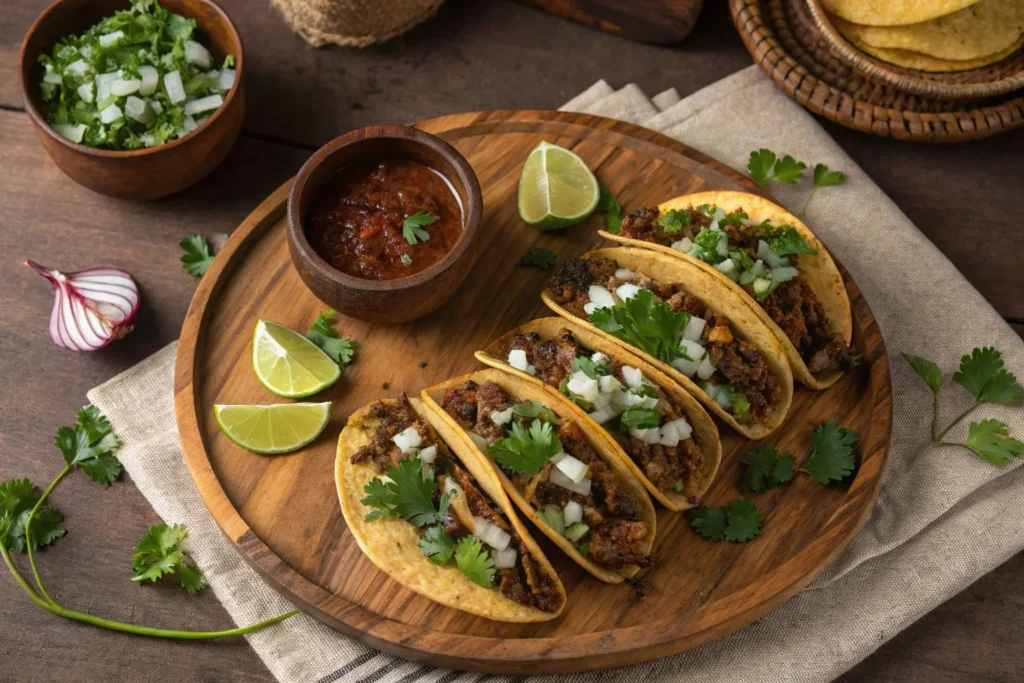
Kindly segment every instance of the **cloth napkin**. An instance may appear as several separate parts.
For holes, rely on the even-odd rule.
[[[906,626],[1024,548],[1024,516],[1005,512],[1018,509],[1024,494],[1024,470],[1015,463],[999,469],[960,449],[933,450],[928,443],[930,393],[898,354],[905,352],[932,357],[949,376],[963,354],[982,344],[997,346],[1011,371],[1024,377],[1024,345],[993,309],[806,112],[779,90],[754,66],[681,100],[673,89],[649,99],[632,84],[616,91],[601,80],[563,108],[629,120],[664,133],[741,170],[751,149],[765,146],[846,172],[845,185],[819,192],[807,220],[853,275],[876,314],[891,357],[894,421],[889,464],[877,506],[847,549],[809,587],[775,611],[733,635],[680,655],[608,672],[565,676],[567,680],[660,683],[670,681],[829,681],[854,665]],[[132,479],[163,519],[189,525],[189,547],[215,594],[238,624],[253,623],[291,608],[235,553],[206,510],[189,475],[178,446],[172,400],[174,344],[89,393],[89,399],[107,415],[125,444],[119,456]],[[248,637],[251,645],[277,679],[284,682],[434,683],[477,682],[484,677],[413,664],[372,650],[345,637],[303,614]],[[1021,410],[986,406],[983,415],[1002,419],[1019,435],[1024,429]],[[944,422],[969,404],[959,387],[943,392]],[[797,210],[807,188],[772,188],[781,202]]]

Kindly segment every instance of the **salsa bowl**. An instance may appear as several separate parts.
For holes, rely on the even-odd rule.
[[[472,267],[475,256],[474,242],[479,231],[483,203],[478,179],[466,159],[444,140],[415,128],[401,125],[380,125],[355,130],[326,144],[305,163],[295,178],[288,200],[288,238],[291,260],[302,280],[317,298],[344,315],[376,323],[398,323],[425,316],[440,307],[459,287]],[[312,245],[308,234],[310,208],[320,190],[332,191],[327,182],[341,170],[384,160],[399,160],[424,166],[442,177],[460,207],[461,229],[446,252],[436,262],[407,276],[390,279],[375,279],[353,275],[330,263]]]

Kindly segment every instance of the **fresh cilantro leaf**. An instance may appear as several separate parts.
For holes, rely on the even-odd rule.
[[[767,187],[767,183],[771,176],[773,167],[776,161],[776,157],[775,153],[767,149],[763,148],[751,152],[747,167],[751,177],[754,181],[763,187]]]
[[[728,522],[725,531],[725,539],[734,542],[743,542],[748,541],[759,535],[761,531],[763,519],[761,514],[753,504],[741,495],[729,505],[726,512]]]
[[[831,419],[820,425],[811,436],[813,451],[799,470],[810,474],[818,483],[826,484],[830,481],[839,481],[850,475],[856,467],[852,448],[858,437],[855,431],[843,427]]]
[[[59,429],[54,440],[55,445],[62,454],[66,463],[70,465],[75,465],[81,462],[95,458],[96,454],[91,447],[89,436],[84,428],[69,427],[65,426]]]
[[[742,473],[738,487],[742,492],[759,493],[767,489],[776,487],[790,480],[793,473],[793,458],[788,452],[780,456],[775,445],[771,444],[765,444],[748,452],[742,456],[741,461],[748,466]]]
[[[792,156],[787,155],[775,162],[774,169],[774,174],[772,178],[774,181],[787,184],[793,184],[802,179],[804,169],[806,169],[806,164],[795,160]]]
[[[590,357],[584,356],[575,356],[571,362],[571,368],[573,372],[582,371],[591,379],[597,379],[601,376],[605,376],[609,374],[609,370],[606,363],[597,364]]]
[[[555,263],[557,258],[554,252],[546,248],[532,248],[521,258],[520,265],[536,267],[543,270],[549,270]]]
[[[682,228],[692,223],[692,217],[689,210],[681,210],[671,209],[660,216],[659,222],[666,234],[676,234],[680,232]]]
[[[808,246],[803,237],[791,226],[785,225],[778,228],[775,236],[768,241],[769,248],[778,256],[783,257],[792,254],[799,254],[816,255],[818,251]]]
[[[407,266],[412,265],[413,261],[411,255],[407,253],[403,253],[400,258],[402,263]]]
[[[94,458],[80,463],[80,467],[84,473],[95,481],[105,486],[108,486],[118,479],[122,471],[122,466],[119,460],[115,456],[110,453],[101,453]]]
[[[234,55],[228,54],[224,59],[222,64],[222,68],[234,68],[236,63]]]
[[[320,348],[344,371],[353,358],[357,343],[348,338],[341,338],[338,332],[333,328],[332,320],[335,313],[332,309],[317,316],[306,337]]]
[[[550,408],[535,400],[518,403],[513,406],[513,413],[520,416],[531,418],[536,418],[541,417],[547,422],[553,424],[558,424],[559,420],[556,414]]]
[[[681,493],[684,488],[684,484],[682,479],[678,479],[672,487],[672,491],[676,493]]]
[[[201,277],[208,269],[214,258],[207,240],[202,235],[196,234],[182,240],[179,244],[184,252],[180,259],[185,270],[194,277]]]
[[[741,271],[747,271],[752,270],[755,266],[754,260],[743,250],[733,250],[728,253]]]
[[[669,364],[674,360],[686,357],[685,351],[679,346],[680,335],[689,323],[690,317],[688,313],[675,311],[666,303],[658,299],[647,289],[642,289],[627,301],[611,307],[598,309],[589,315],[589,319],[596,327]]]
[[[385,482],[379,478],[374,478],[364,486],[364,491],[368,496],[360,501],[365,505],[378,508],[378,513],[371,512],[366,518],[368,522],[381,517],[399,517],[419,527],[438,523],[448,503],[448,494],[442,494],[439,509],[434,507],[433,496],[435,485],[435,472],[433,467],[421,467],[422,463],[416,458],[405,458],[396,466],[388,467],[386,475],[391,481]]]
[[[435,565],[443,565],[450,560],[455,551],[455,543],[440,525],[427,528],[421,537],[419,543],[419,547],[424,556],[428,557]]]
[[[119,439],[114,435],[106,418],[93,406],[88,406],[79,411],[75,425],[71,427],[66,426],[59,429],[54,440],[55,445],[61,452],[67,465],[78,465],[89,477],[106,486],[110,484],[119,477],[122,471],[122,465],[113,454],[120,445]]]
[[[718,263],[722,258],[718,251],[718,246],[721,241],[728,239],[727,234],[719,230],[712,230],[708,228],[704,228],[693,238],[694,245],[700,249],[693,254],[702,260],[711,263]]]
[[[495,573],[494,564],[489,552],[484,548],[480,540],[472,536],[464,536],[458,541],[455,551],[455,557],[458,568],[473,582],[484,587],[492,587]]]
[[[959,371],[953,375],[953,380],[968,390],[974,397],[977,404],[986,403],[994,403],[1004,405],[1021,405],[1024,401],[1024,391],[1013,374],[1006,370],[1000,353],[992,347],[974,348],[971,355],[962,357]]]
[[[717,507],[701,506],[691,511],[690,522],[693,529],[703,537],[715,542],[724,541],[727,522],[725,509]]]
[[[537,474],[546,462],[553,456],[562,451],[561,441],[555,436],[551,423],[534,419],[528,431],[518,422],[513,422],[511,434],[494,442],[489,450],[495,461],[510,471],[523,474],[528,479]]]
[[[82,427],[90,438],[90,442],[96,442],[111,433],[112,429],[107,419],[94,405],[88,405],[79,410],[76,417],[76,424]]]
[[[0,544],[14,552],[23,552],[26,548],[25,526],[32,509],[42,494],[28,479],[12,479],[0,483]],[[52,542],[66,533],[63,527],[63,515],[55,508],[46,506],[39,509],[32,523],[32,549],[35,550]]]
[[[648,409],[637,406],[632,406],[620,415],[620,421],[623,427],[641,429],[655,428],[659,426],[661,421],[661,414],[655,409]]]
[[[715,213],[714,207],[709,204],[703,204],[696,206],[695,210],[704,214],[710,217]]]
[[[1015,458],[1024,456],[1024,442],[1010,437],[1007,426],[1001,421],[993,419],[986,419],[979,422],[970,424],[966,446],[980,457],[996,465],[1003,466]]]
[[[933,362],[924,358],[903,353],[903,356],[919,376],[927,383],[933,394],[937,394],[941,388],[942,382],[942,374],[937,365]]]
[[[741,211],[736,211],[719,220],[719,227],[725,227],[731,225],[741,225],[743,220],[749,218],[748,213]]]
[[[424,242],[430,239],[429,233],[421,228],[437,221],[438,217],[431,214],[425,211],[420,211],[416,213],[406,217],[403,222],[403,236],[409,245],[415,245],[419,242]]]
[[[622,217],[622,207],[616,197],[612,194],[607,186],[601,185],[600,190],[599,201],[595,210],[596,211],[604,214],[606,230],[613,234],[619,234],[621,229]]]
[[[190,593],[194,594],[206,586],[206,582],[198,568],[181,545],[188,535],[187,529],[181,524],[170,525],[163,523],[158,523],[151,526],[146,534],[139,540],[133,553],[132,564],[134,582],[153,581],[172,575],[177,574],[182,586]]]
[[[733,400],[732,412],[737,421],[741,423],[745,423],[749,420],[750,414],[750,405],[749,401],[745,395],[740,393],[734,393]]]
[[[824,187],[837,185],[843,183],[846,179],[846,175],[840,171],[831,171],[827,165],[819,163],[815,165],[813,174],[815,186]]]

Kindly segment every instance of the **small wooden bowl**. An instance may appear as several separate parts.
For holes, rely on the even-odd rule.
[[[375,323],[398,323],[425,316],[440,307],[463,282],[475,259],[474,243],[480,226],[483,202],[478,180],[466,159],[448,143],[435,136],[415,128],[401,125],[380,125],[355,130],[330,142],[318,150],[301,168],[295,179],[288,200],[288,239],[292,262],[306,286],[324,303],[345,315]],[[391,280],[369,280],[347,274],[329,265],[310,246],[304,230],[305,215],[316,192],[330,176],[342,168],[356,162],[395,157],[410,159],[428,166],[445,175],[459,194],[464,209],[462,233],[452,249],[437,263],[408,277]]]
[[[173,194],[198,182],[224,160],[240,133],[245,112],[243,47],[240,35],[225,12],[210,0],[160,0],[160,4],[169,11],[195,19],[203,42],[217,54],[232,54],[235,58],[236,80],[221,106],[193,132],[160,146],[126,151],[99,149],[72,142],[51,129],[43,114],[40,84],[44,72],[37,56],[50,51],[64,37],[82,32],[104,18],[128,7],[128,0],[56,0],[31,26],[22,44],[19,59],[19,72],[24,105],[44,149],[58,167],[76,182],[100,194],[129,199],[150,199]]]

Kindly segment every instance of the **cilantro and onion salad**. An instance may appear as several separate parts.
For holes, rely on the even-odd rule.
[[[226,55],[219,61],[198,39],[195,20],[168,11],[153,0],[132,0],[131,7],[103,20],[81,34],[66,37],[55,45],[51,53],[38,56],[45,70],[41,84],[44,115],[56,132],[73,142],[110,150],[131,150],[161,145],[194,131],[221,106],[236,77],[234,55]]]

